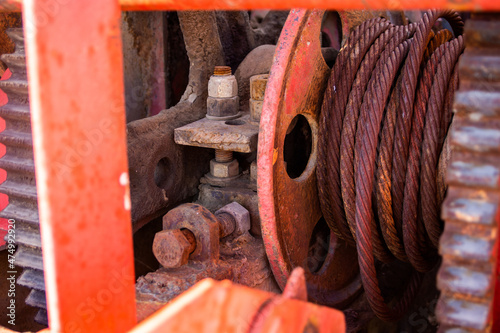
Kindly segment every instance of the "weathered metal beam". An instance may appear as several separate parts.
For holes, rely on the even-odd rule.
[[[26,38],[35,161],[50,331],[56,332],[114,332],[127,331],[135,325],[135,309],[134,268],[125,128],[125,114],[122,60],[122,41],[120,35],[120,9],[118,1],[108,0],[66,1],[48,21],[42,14],[46,9],[47,0],[28,0],[24,4],[24,26]]]

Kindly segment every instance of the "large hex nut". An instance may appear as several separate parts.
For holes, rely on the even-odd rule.
[[[173,230],[164,230],[156,233],[153,243],[153,252],[156,258],[163,267],[168,268],[175,268],[187,264],[189,256],[190,243],[179,229],[175,229]]]
[[[231,215],[234,219],[236,223],[234,231],[232,235],[236,237],[241,235],[250,230],[250,215],[249,211],[237,202],[233,202],[227,205],[226,205],[214,213],[216,215],[224,213]]]
[[[234,97],[238,95],[238,86],[237,81],[234,75],[226,75],[224,76],[211,76],[208,83],[208,96],[210,97],[225,98]]]
[[[259,75],[255,75],[250,78],[250,98],[256,100],[263,101],[264,99],[265,90],[268,82],[269,74],[263,74]]]
[[[209,210],[202,206],[197,204],[187,203],[170,210],[163,218],[163,230],[181,229],[185,228],[190,230],[194,234],[196,241],[196,249],[188,256],[195,261],[217,261],[219,258],[219,224],[217,219]]]
[[[239,175],[239,164],[237,160],[235,159],[229,162],[218,162],[214,159],[213,158],[210,162],[210,173],[213,177],[222,178],[230,178],[235,177]]]
[[[224,120],[233,118],[239,115],[239,96],[234,96],[236,97],[225,98],[207,97],[207,117],[224,119]]]

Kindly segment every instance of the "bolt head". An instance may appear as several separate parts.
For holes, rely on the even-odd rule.
[[[156,233],[153,243],[153,252],[156,258],[163,267],[168,268],[173,268],[182,266],[188,263],[190,243],[183,234],[180,229],[176,229],[172,230],[164,230]]]

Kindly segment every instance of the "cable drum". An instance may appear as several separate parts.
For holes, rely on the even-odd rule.
[[[457,13],[446,10],[430,10],[424,14],[421,21],[404,26],[396,26],[381,18],[369,20],[354,29],[337,57],[325,93],[320,116],[317,167],[318,189],[322,212],[331,230],[339,237],[357,246],[361,277],[368,300],[376,315],[385,320],[395,320],[405,313],[417,290],[423,273],[432,269],[438,261],[437,246],[443,226],[439,216],[441,203],[445,189],[438,172],[439,160],[453,115],[451,108],[453,95],[458,83],[458,60],[464,49],[463,22]],[[390,308],[383,296],[377,279],[376,260],[387,263],[396,259],[411,264],[415,272],[400,299]],[[453,29],[453,33],[447,30],[433,31],[434,25],[439,18],[447,19]]]

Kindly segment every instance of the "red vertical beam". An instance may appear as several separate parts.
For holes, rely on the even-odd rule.
[[[52,6],[44,0],[25,0],[23,12],[26,40],[37,184],[50,330],[56,332],[124,332],[135,325],[135,300],[132,238],[126,148],[124,95],[122,64],[122,47],[119,27],[120,9],[118,0],[96,0],[51,2]]]

